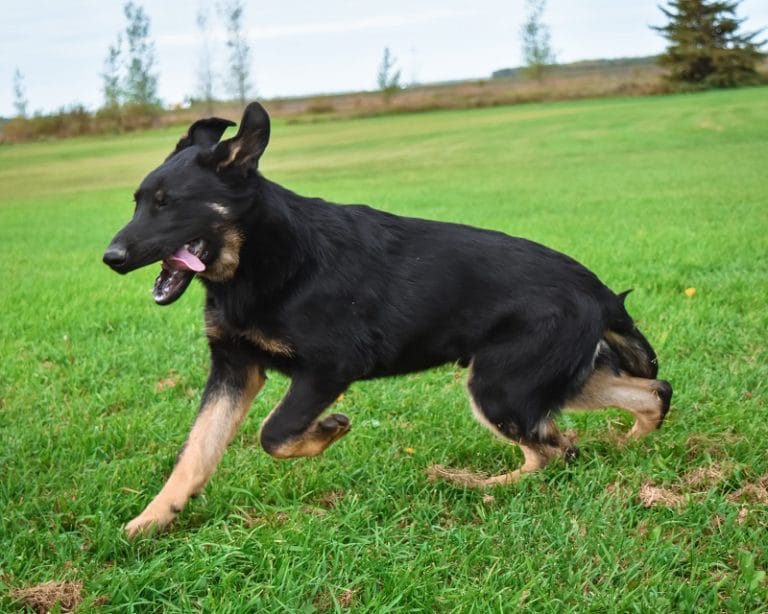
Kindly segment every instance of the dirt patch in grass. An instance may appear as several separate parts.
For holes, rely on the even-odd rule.
[[[343,490],[331,490],[320,496],[317,500],[317,505],[325,509],[331,509],[335,507],[345,498],[346,494]]]
[[[289,513],[283,512],[278,512],[274,514],[263,514],[254,510],[240,510],[238,517],[243,523],[245,527],[250,529],[255,527],[264,526],[269,526],[278,527],[286,525],[290,519]]]
[[[662,507],[682,509],[688,501],[705,494],[726,480],[732,475],[734,469],[731,463],[715,463],[705,466],[695,467],[683,475],[677,485],[665,486],[659,486],[650,482],[644,483],[637,492],[637,498],[644,507]],[[730,501],[740,500],[733,497],[737,493],[743,493],[754,500],[759,500],[760,495],[768,497],[768,476],[766,476],[765,484],[747,485],[729,496]],[[627,498],[627,489],[615,482],[606,486],[606,493],[612,495],[623,498]]]
[[[451,468],[438,464],[434,464],[426,470],[429,482],[441,480],[450,482],[467,487],[481,487],[485,485],[485,480],[489,477],[485,474],[476,472],[467,469]]]
[[[162,378],[155,383],[154,389],[157,394],[167,389],[172,389],[176,387],[181,380],[180,374],[174,370],[171,370],[166,378]]]
[[[684,497],[680,494],[671,489],[660,487],[647,483],[641,486],[638,495],[639,500],[644,507],[652,507],[661,506],[671,508],[678,508],[684,501]]]
[[[722,483],[732,475],[734,468],[729,462],[694,468],[683,476],[678,487],[662,487],[649,483],[642,484],[638,492],[638,498],[643,507],[665,507],[681,510],[689,501],[698,499],[714,487]],[[750,506],[768,506],[768,474],[764,474],[753,481],[745,483],[741,487],[727,495],[727,501],[741,505],[736,522],[742,526],[750,517]],[[607,493],[620,496],[621,490],[615,483],[606,488]],[[719,525],[721,518],[715,522]]]
[[[337,606],[341,609],[346,609],[350,608],[354,605],[358,591],[355,589],[346,589],[334,597],[327,591],[322,592],[314,599],[313,604],[318,612],[324,612],[332,610]]]
[[[52,581],[25,588],[11,590],[11,598],[20,602],[27,607],[40,614],[48,613],[58,604],[63,612],[71,612],[82,602],[82,582],[58,582]]]
[[[765,474],[753,482],[749,482],[729,495],[728,499],[733,502],[755,503],[764,505],[768,505],[768,474]]]
[[[706,455],[715,460],[725,460],[729,455],[732,448],[744,438],[731,433],[721,433],[716,437],[700,434],[691,435],[686,442],[687,451],[689,460],[693,460]]]
[[[722,482],[729,477],[733,470],[732,466],[728,464],[714,464],[706,466],[697,467],[685,474],[682,480],[684,485],[693,488],[701,489],[704,488],[708,489]]]

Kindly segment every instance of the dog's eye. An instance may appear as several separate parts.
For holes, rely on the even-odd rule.
[[[157,206],[161,207],[167,204],[167,196],[165,192],[161,189],[155,192],[154,199]]]

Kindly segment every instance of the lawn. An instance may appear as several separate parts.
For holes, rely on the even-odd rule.
[[[427,481],[426,469],[435,462],[494,474],[519,465],[522,455],[473,421],[464,392],[464,373],[454,365],[408,377],[355,384],[337,405],[352,418],[353,433],[316,460],[275,461],[258,447],[259,424],[286,389],[286,379],[272,376],[203,496],[190,503],[168,534],[129,543],[121,529],[163,485],[193,418],[207,372],[207,349],[202,330],[202,293],[197,284],[170,308],[155,307],[150,291],[157,266],[119,277],[101,263],[103,248],[132,212],[132,193],[141,178],[170,152],[183,128],[120,136],[0,147],[0,612],[22,608],[20,589],[66,581],[85,611],[317,612],[343,610],[380,612],[595,611],[764,611],[768,602],[768,333],[768,92],[765,88],[668,97],[609,99],[276,126],[261,171],[296,191],[340,202],[365,202],[399,214],[464,222],[534,239],[577,257],[617,291],[634,288],[627,305],[660,356],[661,374],[676,390],[665,428],[639,442],[623,443],[631,419],[619,411],[565,414],[559,423],[579,432],[580,458],[569,466],[559,462],[513,486],[482,492]]]

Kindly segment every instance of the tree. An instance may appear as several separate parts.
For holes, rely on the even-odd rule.
[[[522,48],[524,61],[529,75],[539,80],[543,78],[546,67],[556,63],[556,56],[551,46],[549,27],[541,20],[546,6],[546,0],[526,0],[526,18],[521,30]]]
[[[213,85],[213,72],[211,56],[210,43],[209,17],[207,9],[200,9],[196,16],[196,24],[201,36],[202,48],[201,46],[200,58],[197,75],[199,96],[206,104],[207,112],[213,115],[213,102],[214,98]]]
[[[397,60],[390,52],[389,48],[385,46],[382,59],[377,72],[377,85],[384,95],[386,100],[400,88],[401,70],[395,70]]]
[[[253,86],[250,81],[250,50],[243,29],[244,8],[241,0],[226,0],[219,5],[219,13],[224,19],[227,31],[227,39],[226,44],[230,51],[230,74],[227,84],[228,89],[234,94],[241,104],[245,104]]]
[[[14,99],[13,103],[17,116],[24,119],[27,115],[28,102],[25,94],[24,77],[20,70],[16,68],[13,79]]]
[[[738,31],[744,19],[736,19],[736,10],[741,0],[731,2],[704,0],[671,0],[666,7],[659,7],[670,22],[664,26],[651,26],[655,30],[660,32],[669,42],[666,52],[659,57],[659,63],[669,68],[668,79],[674,83],[699,85],[706,87],[731,87],[759,82],[761,78],[756,69],[756,64],[764,55],[760,49],[766,41],[754,41],[763,30],[744,34]]]
[[[121,65],[121,57],[122,37],[118,35],[117,42],[109,47],[107,57],[104,62],[104,71],[101,75],[103,82],[103,91],[105,104],[105,108],[112,109],[116,109],[121,105],[123,94],[122,92],[120,71]]]
[[[124,5],[124,13],[128,22],[125,32],[128,51],[127,73],[125,78],[124,91],[126,102],[146,107],[160,104],[157,92],[158,84],[158,75],[153,71],[155,64],[155,55],[154,44],[150,37],[150,20],[140,5],[130,1]]]

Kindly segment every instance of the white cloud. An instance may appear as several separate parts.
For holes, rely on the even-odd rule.
[[[380,15],[356,19],[339,21],[285,24],[268,24],[246,29],[247,40],[268,40],[329,34],[338,34],[359,31],[402,27],[434,22],[438,20],[450,20],[463,19],[477,13],[473,10],[439,9],[406,15]],[[174,33],[157,36],[158,44],[165,46],[186,46],[199,44],[200,38],[199,33]],[[221,27],[210,31],[211,41],[222,42],[226,40],[226,32]]]

